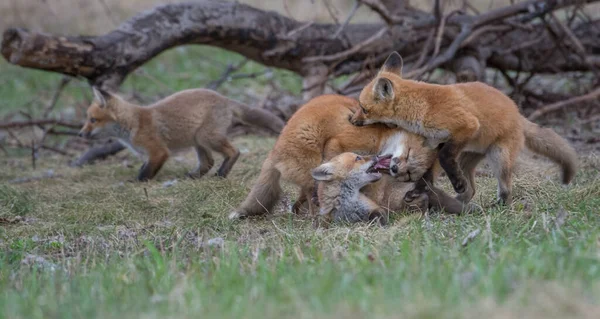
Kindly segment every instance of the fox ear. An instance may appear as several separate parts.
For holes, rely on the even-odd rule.
[[[402,58],[398,52],[394,51],[389,55],[381,69],[381,71],[383,71],[393,73],[399,76],[402,76],[403,63],[403,59]]]
[[[394,90],[392,82],[388,79],[383,77],[379,77],[373,88],[376,98],[377,96],[380,100],[384,100],[393,99],[394,97]]]
[[[333,177],[333,168],[332,164],[328,163],[325,163],[316,168],[312,170],[311,174],[314,179],[320,181],[328,181],[332,179]]]
[[[111,94],[104,90],[98,87],[94,86],[92,88],[94,95],[95,98],[101,108],[103,108],[107,106],[107,101],[111,98]]]

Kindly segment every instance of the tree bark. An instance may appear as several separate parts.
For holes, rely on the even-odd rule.
[[[418,55],[429,33],[427,28],[435,27],[435,17],[411,8],[402,9],[405,25],[394,25],[384,30],[381,24],[349,24],[343,29],[349,41],[332,37],[339,27],[333,24],[302,23],[273,12],[262,11],[244,4],[221,1],[200,2],[163,5],[136,15],[108,34],[94,37],[84,36],[56,36],[12,28],[4,32],[1,51],[6,60],[17,65],[87,78],[93,84],[116,88],[131,71],[167,49],[183,44],[206,44],[231,50],[265,65],[290,70],[304,76],[313,77],[311,66],[326,67],[331,75],[342,75],[359,72],[367,61],[373,65],[381,64],[389,52],[396,50],[410,62],[410,57]],[[558,53],[550,54],[545,60],[534,63],[519,63],[519,56],[536,57],[555,47],[555,43],[542,24],[526,29],[516,27],[502,34],[495,32],[486,33],[469,41],[468,47],[493,52],[487,57],[486,65],[517,71],[549,73],[589,70],[589,63],[600,66],[599,21],[578,24],[574,33],[596,40],[582,42],[587,58],[587,62],[562,56]],[[448,19],[448,25],[444,31],[442,47],[449,46],[460,30],[459,23],[469,23],[474,28],[505,19],[511,14],[542,15],[550,10],[581,3],[576,0],[557,1],[529,1],[529,7],[520,2],[509,10],[499,10],[478,16],[456,15]],[[379,32],[381,37],[373,39],[365,46],[348,54],[343,53],[363,43]],[[535,43],[520,49],[514,44]]]

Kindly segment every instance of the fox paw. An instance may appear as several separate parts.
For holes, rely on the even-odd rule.
[[[419,191],[414,189],[410,191],[409,191],[405,194],[404,201],[408,203],[410,203],[414,201],[414,200],[418,198],[423,194]]]
[[[456,193],[461,194],[465,192],[467,187],[466,187],[467,185],[466,180],[462,179],[458,179],[453,183],[453,187],[456,192]]]
[[[389,221],[387,214],[385,212],[381,212],[377,211],[376,212],[372,212],[369,216],[369,222],[375,222],[379,224],[380,226],[384,226],[388,225]]]

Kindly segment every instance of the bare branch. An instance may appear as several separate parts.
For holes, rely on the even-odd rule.
[[[577,104],[588,101],[594,100],[600,97],[600,87],[586,94],[555,103],[545,106],[537,110],[530,115],[529,115],[528,119],[532,121],[537,119],[542,116],[552,112],[555,112],[562,109],[572,105]]]
[[[373,42],[381,38],[385,33],[389,31],[389,27],[385,27],[381,29],[371,37],[345,51],[340,52],[335,54],[324,56],[313,56],[304,58],[301,60],[305,63],[326,62],[331,62],[341,60],[359,51],[368,46]]]
[[[60,120],[54,119],[42,119],[38,120],[20,121],[15,121],[4,123],[0,123],[0,129],[8,129],[26,127],[32,126],[49,125],[53,125],[66,127],[71,128],[81,128],[81,124],[66,122]]]
[[[333,38],[337,38],[341,34],[344,29],[348,24],[354,16],[356,13],[361,4],[359,1],[355,1],[355,2],[350,12],[345,20],[339,28],[334,34],[332,37]]]

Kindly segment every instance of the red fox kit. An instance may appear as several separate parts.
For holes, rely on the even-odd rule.
[[[383,225],[387,224],[388,218],[384,209],[360,191],[365,186],[379,180],[382,176],[378,169],[386,169],[390,166],[381,165],[380,161],[387,159],[375,156],[361,156],[350,151],[336,156],[329,161],[312,170],[311,174],[314,179],[320,182],[318,187],[319,215],[327,226],[332,220],[354,223],[362,221],[378,220]],[[392,156],[388,155],[387,160]]]
[[[517,156],[525,145],[533,151],[549,158],[563,167],[562,181],[566,184],[573,180],[577,167],[577,156],[570,144],[550,129],[542,128],[521,116],[515,103],[500,91],[483,83],[475,82],[450,85],[438,85],[404,79],[401,77],[403,62],[399,54],[395,52],[390,55],[377,75],[362,91],[359,98],[360,106],[351,119],[352,123],[359,126],[377,123],[384,123],[397,126],[427,138],[430,148],[439,145],[439,161],[446,172],[460,200],[467,203],[474,195],[473,173],[478,164],[485,156],[493,167],[498,183],[498,192],[499,202],[507,204],[511,202],[511,184],[514,165]]]
[[[282,120],[265,111],[252,108],[207,89],[193,89],[181,91],[163,99],[147,107],[141,107],[128,102],[116,95],[93,87],[95,99],[87,111],[87,121],[78,135],[88,138],[116,137],[135,153],[146,153],[148,158],[139,171],[137,179],[143,181],[153,178],[168,158],[171,152],[192,147],[196,150],[199,163],[196,169],[189,173],[190,177],[199,178],[208,172],[214,164],[211,150],[223,154],[224,160],[217,172],[217,176],[226,177],[239,156],[239,151],[231,145],[226,136],[227,130],[231,124],[233,115],[244,121],[268,129],[276,133],[280,132],[284,124]]]

